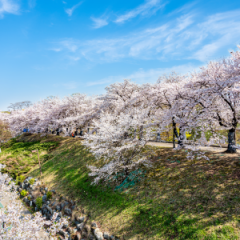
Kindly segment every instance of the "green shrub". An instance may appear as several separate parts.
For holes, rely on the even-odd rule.
[[[31,197],[29,196],[26,198],[30,201],[31,201]]]
[[[42,201],[42,197],[38,197],[36,200],[36,205],[38,208],[39,210],[42,206],[43,202]]]
[[[25,176],[23,175],[19,175],[21,176],[17,176],[16,181],[17,185],[19,183],[23,183],[24,179],[25,181]]]
[[[35,179],[33,178],[29,180],[30,185],[33,185],[35,181]]]
[[[29,193],[25,190],[22,190],[20,194],[23,198],[24,197]]]
[[[49,192],[48,190],[47,194],[47,198],[48,200],[52,198],[52,192]]]

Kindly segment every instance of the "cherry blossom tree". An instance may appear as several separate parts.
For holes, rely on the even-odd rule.
[[[31,101],[23,101],[21,102],[11,103],[9,107],[7,108],[10,109],[12,111],[19,110],[23,110],[21,109],[27,108],[32,105]]]
[[[240,99],[240,70],[239,66],[240,62],[240,53],[237,51],[233,53],[231,57],[217,62],[210,62],[206,67],[202,67],[200,72],[192,74],[191,82],[184,87],[191,95],[192,108],[198,107],[198,118],[200,117],[199,113],[201,113],[201,117],[202,121],[208,121],[210,126],[215,126],[217,125],[222,129],[228,130],[228,147],[227,152],[232,153],[236,153],[236,139],[235,135],[237,126],[240,118],[240,107],[239,103]]]
[[[93,120],[93,126],[98,129],[97,135],[89,134],[85,136],[84,144],[87,146],[97,159],[104,159],[106,163],[103,167],[99,168],[92,166],[88,166],[91,170],[90,176],[95,176],[94,183],[98,183],[101,178],[105,180],[120,172],[122,172],[128,175],[130,170],[141,164],[148,164],[148,156],[143,155],[142,150],[148,141],[149,141],[151,130],[148,126],[150,120],[147,110],[137,109],[134,113],[129,110],[128,112],[117,114],[103,113],[99,119]],[[134,134],[134,129],[140,129],[143,125],[143,134],[137,138]]]
[[[174,136],[177,136],[178,142],[182,147],[184,138],[184,132],[187,122],[179,121],[185,113],[183,110],[181,98],[182,96],[182,90],[188,79],[186,76],[176,75],[170,75],[169,80],[167,76],[163,77],[165,78],[160,78],[156,84],[149,85],[145,85],[142,90],[139,94],[144,100],[146,105],[148,105],[152,107],[151,113],[153,120],[154,124],[158,126],[159,133],[164,132],[169,125],[172,125],[173,127]],[[178,134],[176,126],[177,122],[180,126],[180,134]],[[176,105],[178,105],[178,109],[176,109]],[[175,121],[178,120],[178,122]]]

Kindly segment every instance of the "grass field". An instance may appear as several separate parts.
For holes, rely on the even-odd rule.
[[[169,148],[146,147],[145,152],[151,152],[152,167],[147,169],[142,167],[144,174],[139,182],[121,192],[113,190],[120,185],[122,180],[108,183],[102,183],[96,186],[91,185],[92,179],[88,175],[89,171],[86,165],[94,165],[99,166],[104,163],[98,163],[88,150],[82,145],[79,139],[55,137],[44,138],[39,135],[23,136],[16,141],[12,141],[3,147],[0,156],[0,161],[6,164],[9,172],[13,174],[24,173],[28,176],[40,177],[37,158],[37,154],[30,152],[35,149],[39,149],[41,161],[43,162],[43,180],[46,185],[54,189],[60,194],[77,201],[79,208],[90,214],[91,219],[97,222],[103,231],[121,235],[122,239],[180,239],[202,239],[206,240],[221,239],[240,239],[240,189],[240,154],[222,154],[209,152],[205,154],[212,160],[209,161],[196,159],[192,161],[185,158],[187,152],[183,150],[175,151]]]

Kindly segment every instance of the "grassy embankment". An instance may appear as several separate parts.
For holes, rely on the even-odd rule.
[[[37,154],[30,151],[38,149],[43,163],[43,180],[46,185],[54,189],[59,193],[77,201],[80,208],[91,214],[91,219],[99,223],[102,230],[115,234],[119,234],[125,239],[207,239],[240,239],[240,189],[240,154],[228,154],[206,153],[212,161],[200,160],[190,161],[185,158],[187,151],[174,151],[169,148],[158,148],[148,147],[145,152],[153,150],[152,160],[152,168],[146,169],[145,177],[137,184],[121,193],[112,191],[119,182],[106,188],[103,184],[92,187],[86,164],[100,166],[103,163],[97,163],[94,158],[78,139],[55,137],[42,138],[38,135],[22,137],[16,140],[20,142],[11,141],[3,147],[0,156],[0,162],[7,164],[7,170],[13,174],[24,173],[28,176],[39,177]]]

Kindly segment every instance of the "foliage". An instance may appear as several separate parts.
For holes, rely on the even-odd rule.
[[[32,177],[29,181],[30,185],[33,185],[35,181],[34,177],[33,179]]]
[[[149,124],[151,119],[148,116],[149,109],[146,109],[146,111],[142,111],[135,115],[125,113],[121,113],[117,116],[106,114],[102,115],[100,121],[94,121],[93,124],[96,129],[98,129],[98,135],[88,134],[85,138],[84,144],[89,147],[96,157],[98,159],[104,159],[106,163],[103,167],[99,168],[95,166],[88,166],[92,172],[89,176],[95,176],[94,183],[98,183],[101,179],[105,180],[113,176],[116,172],[120,172],[124,171],[127,176],[130,170],[142,164],[148,165],[148,156],[143,154],[142,153],[145,146],[150,138],[151,130],[145,127]],[[138,137],[134,135],[134,129],[139,130]],[[105,124],[101,124],[103,120]]]
[[[24,197],[29,193],[25,190],[22,190],[20,194],[23,198]]]
[[[2,161],[2,163],[6,164],[6,169],[5,167],[4,171],[19,179],[18,175],[21,175],[26,173],[30,170],[32,165],[33,166],[38,165],[38,157],[37,153],[32,153],[32,150],[34,150],[38,149],[41,159],[42,157],[42,153],[45,157],[45,155],[48,155],[44,153],[49,153],[59,145],[59,142],[47,142],[35,141],[34,136],[30,136],[33,141],[31,142],[18,142],[17,139],[12,139],[6,143],[4,145],[2,148],[2,152],[0,156],[0,161]],[[3,157],[6,156],[8,157]]]
[[[2,149],[6,148],[10,148],[12,145],[16,143],[16,138],[11,138],[10,140],[5,143],[4,142],[1,146]]]
[[[48,191],[47,194],[47,198],[49,201],[52,197],[52,192]]]
[[[39,208],[37,209],[41,209],[41,208],[43,204],[42,197],[38,197],[36,200],[36,206]]]
[[[17,185],[19,183],[23,183],[26,178],[24,175],[19,175],[21,176],[17,176],[16,181]]]

